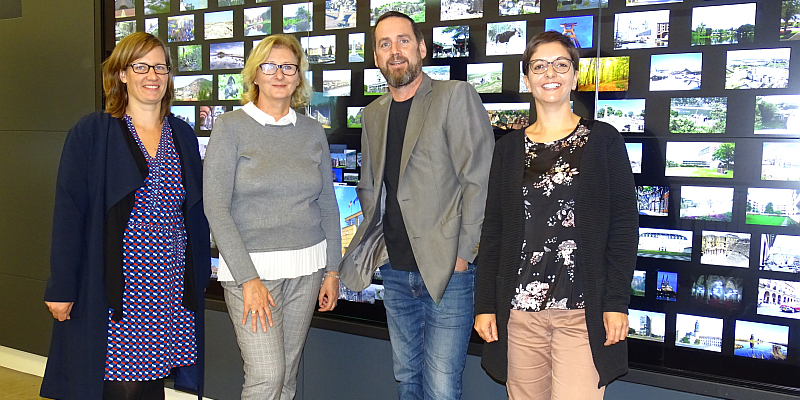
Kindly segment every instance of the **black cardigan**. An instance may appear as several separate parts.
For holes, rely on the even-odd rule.
[[[632,275],[636,263],[638,239],[638,215],[633,177],[623,138],[611,125],[598,121],[590,122],[591,133],[580,162],[581,167],[574,213],[577,235],[576,271],[583,285],[587,328],[594,362],[599,374],[598,388],[604,386],[627,372],[627,344],[623,341],[607,347],[603,345],[605,338],[603,312],[627,313]],[[484,344],[482,366],[493,378],[505,382],[507,378],[507,325],[516,282],[524,233],[524,214],[522,193],[524,165],[524,128],[508,134],[496,142],[488,186],[488,194],[479,252],[480,260],[476,279],[475,314],[496,314],[499,341]]]

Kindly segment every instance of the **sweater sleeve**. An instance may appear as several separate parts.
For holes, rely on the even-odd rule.
[[[322,177],[322,189],[317,202],[320,208],[322,228],[325,234],[327,244],[326,265],[326,271],[338,271],[342,253],[340,218],[337,201],[333,187],[333,180],[330,159],[330,151],[324,130],[318,125],[319,131],[318,136],[322,146],[322,158],[319,164],[320,173]]]
[[[502,232],[501,197],[501,181],[503,174],[502,151],[503,145],[498,145],[495,149],[491,164],[485,208],[485,214],[481,233],[479,253],[480,259],[476,273],[476,286],[474,314],[496,314],[496,298],[497,278],[500,259],[501,238]]]
[[[204,209],[217,246],[237,285],[255,279],[259,279],[259,275],[253,263],[231,212],[235,178],[238,160],[237,141],[237,133],[226,126],[226,118],[221,117],[215,123],[205,156],[203,176],[203,187]]]

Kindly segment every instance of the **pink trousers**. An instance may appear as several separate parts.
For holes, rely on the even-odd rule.
[[[566,400],[586,400],[603,399],[605,387],[597,388],[599,377],[592,358],[586,325],[584,310],[554,310],[548,309],[540,312],[531,312],[512,310],[508,324],[508,370],[507,389],[510,400],[547,400],[551,399]]]

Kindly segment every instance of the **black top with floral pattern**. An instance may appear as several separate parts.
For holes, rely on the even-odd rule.
[[[584,305],[582,288],[574,273],[577,232],[575,228],[574,207],[578,181],[581,156],[590,131],[587,120],[581,119],[575,130],[569,135],[557,141],[546,143],[533,142],[526,135],[525,142],[525,169],[522,188],[525,214],[525,231],[520,266],[518,273],[516,295],[512,298],[511,309],[536,312],[546,309],[583,309]]]

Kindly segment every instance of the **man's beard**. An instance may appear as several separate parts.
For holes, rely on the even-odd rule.
[[[387,61],[385,66],[380,69],[389,86],[396,88],[404,87],[414,81],[422,72],[421,62],[414,64],[410,60],[400,56],[398,56]],[[406,69],[401,72],[397,71],[393,72],[389,69],[389,63],[396,61],[407,61]]]

